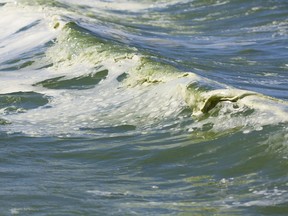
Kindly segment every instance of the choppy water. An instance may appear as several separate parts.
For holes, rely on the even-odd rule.
[[[97,0],[46,0],[14,1],[0,0],[0,215],[288,215],[288,209],[288,49],[288,2],[284,0],[208,0],[140,0]]]

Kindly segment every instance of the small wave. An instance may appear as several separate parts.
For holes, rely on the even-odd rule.
[[[13,80],[4,68],[1,73],[14,82],[13,89],[3,82],[3,89],[6,94],[15,94],[19,93],[29,95],[29,91],[42,96],[43,103],[37,104],[38,110],[29,109],[23,113],[19,112],[5,116],[8,122],[13,123],[6,127],[13,131],[36,134],[79,134],[101,128],[117,128],[117,125],[134,125],[140,131],[155,127],[164,128],[167,124],[174,125],[173,131],[182,124],[182,110],[189,110],[190,125],[181,128],[182,131],[198,131],[206,128],[203,132],[208,131],[221,134],[224,130],[228,133],[232,130],[241,130],[245,133],[255,130],[260,130],[266,125],[287,122],[287,104],[283,101],[278,100],[254,92],[232,88],[224,84],[202,77],[191,72],[184,72],[164,62],[160,59],[146,54],[137,49],[130,46],[102,38],[75,22],[67,21],[62,16],[63,10],[52,12],[47,5],[44,12],[50,15],[45,19],[40,12],[15,26],[14,32],[20,32],[15,35],[17,40],[25,34],[23,43],[13,45],[19,50],[13,53],[17,56],[8,56],[9,59],[21,56],[29,50],[28,63],[17,62],[12,67],[18,67],[18,71],[12,71],[18,78]],[[39,57],[35,49],[42,44],[46,44],[43,54]],[[20,14],[25,13],[25,8],[10,5],[7,7],[16,8]],[[37,38],[33,36],[35,31],[43,33],[41,37]],[[47,44],[47,38],[53,39],[53,43]],[[29,41],[28,45],[23,46],[25,39]],[[17,75],[22,74],[26,74],[23,78]],[[50,109],[45,109],[44,105],[48,105]]]

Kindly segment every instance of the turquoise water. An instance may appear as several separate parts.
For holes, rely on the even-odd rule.
[[[59,0],[55,1],[27,0],[18,1],[0,0],[0,182],[0,215],[288,215],[288,209],[288,114],[288,39],[288,3],[283,0],[256,1],[234,0],[213,1],[187,0],[95,1],[91,0],[75,1]]]

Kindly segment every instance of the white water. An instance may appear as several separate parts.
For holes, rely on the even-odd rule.
[[[221,133],[232,130],[241,130],[245,133],[255,130],[260,130],[266,125],[288,121],[287,110],[287,104],[258,94],[241,98],[235,103],[225,101],[218,104],[212,113],[220,112],[217,115],[203,118],[200,109],[207,103],[207,99],[215,95],[227,98],[232,98],[247,93],[213,81],[199,77],[192,73],[184,73],[170,67],[154,67],[152,62],[145,63],[143,56],[136,51],[118,52],[116,46],[97,44],[87,47],[84,43],[70,35],[72,31],[64,28],[65,22],[63,11],[40,7],[33,7],[35,13],[31,14],[31,7],[12,3],[0,8],[3,19],[0,21],[5,33],[1,35],[0,45],[1,49],[0,58],[3,68],[7,67],[6,61],[16,59],[22,59],[27,56],[29,60],[35,61],[32,65],[12,72],[4,71],[0,72],[0,94],[34,91],[46,95],[50,101],[48,105],[21,113],[7,114],[2,110],[3,118],[12,123],[0,129],[12,133],[23,133],[35,136],[49,135],[63,135],[67,136],[86,133],[97,134],[97,128],[124,125],[134,125],[139,131],[147,133],[151,130],[160,129],[168,125],[179,125],[173,127],[174,132],[186,130],[192,132],[201,130],[206,125],[212,124],[212,130],[216,133]],[[108,76],[93,88],[85,90],[49,89],[34,84],[52,78],[63,76],[67,79],[91,73],[94,67],[100,65],[104,69],[108,69]],[[187,118],[194,119],[194,123],[183,128],[179,127],[183,118],[180,114],[186,107],[191,107],[194,115]],[[37,56],[35,54],[39,48],[56,37],[58,41],[50,48],[42,48],[45,53]],[[124,72],[129,74],[128,78],[121,83],[116,80]],[[212,90],[203,92],[197,90],[198,86],[206,86]],[[187,87],[192,83],[196,83],[196,89],[191,92]],[[32,27],[16,34],[17,31],[34,23]],[[38,68],[53,62],[53,67],[40,69]],[[253,117],[244,115],[246,110],[251,110]]]

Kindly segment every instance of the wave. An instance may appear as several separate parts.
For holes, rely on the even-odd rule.
[[[67,216],[73,212],[101,215],[110,214],[136,214],[153,215],[186,213],[239,215],[281,213],[287,212],[287,174],[282,170],[287,170],[288,108],[287,102],[270,96],[276,85],[281,95],[275,93],[276,97],[284,99],[286,86],[284,52],[277,63],[284,70],[280,72],[266,67],[275,56],[268,55],[263,44],[256,46],[254,39],[263,28],[259,28],[268,16],[272,16],[272,8],[266,15],[264,7],[270,8],[273,2],[269,1],[254,9],[250,6],[256,3],[239,1],[161,0],[156,2],[151,0],[132,1],[82,0],[80,4],[75,0],[63,0],[53,1],[35,0],[15,1],[0,0],[0,24],[3,30],[0,36],[0,125],[2,197],[6,196],[1,203],[0,211],[12,214],[43,212],[58,215],[60,211]],[[275,43],[270,52],[276,52],[282,41],[269,39],[264,43]],[[223,37],[223,31],[217,31],[219,21],[229,33]],[[265,34],[279,24],[269,22]],[[235,13],[229,10],[241,4],[239,11],[248,13]],[[278,30],[285,38],[285,27],[281,25]],[[240,23],[234,21],[235,16],[244,16]],[[225,25],[230,22],[237,27],[226,29]],[[270,86],[262,91],[257,88],[265,85]],[[248,31],[257,31],[251,38]],[[265,76],[259,72],[258,68],[265,70]],[[277,0],[277,8],[284,1]],[[262,19],[253,19],[257,13]],[[234,84],[238,82],[243,84],[239,88]],[[202,30],[211,28],[200,36]],[[191,20],[196,24],[190,28]],[[278,9],[279,15],[285,11]],[[211,68],[211,73],[204,68]]]
[[[50,135],[63,136],[75,136],[91,134],[101,136],[115,136],[120,133],[148,133],[157,130],[168,130],[177,133],[188,132],[198,136],[210,133],[212,137],[237,131],[248,133],[254,130],[262,130],[264,126],[287,123],[288,119],[287,113],[288,107],[287,102],[250,91],[237,89],[222,83],[203,77],[192,72],[185,72],[174,67],[163,59],[131,46],[102,36],[88,28],[76,20],[81,20],[78,15],[64,9],[52,2],[43,6],[43,1],[37,1],[41,6],[8,3],[0,7],[2,16],[1,25],[6,29],[0,39],[0,46],[2,50],[0,58],[0,96],[1,130],[11,133],[21,133],[37,136]],[[12,24],[11,20],[19,20]]]

